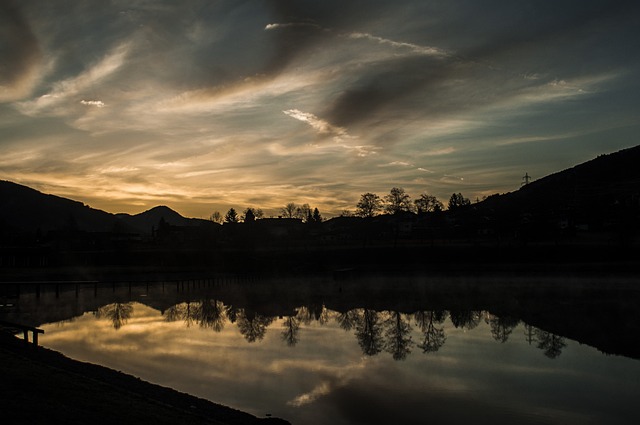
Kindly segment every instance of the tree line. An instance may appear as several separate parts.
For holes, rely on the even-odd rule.
[[[369,192],[362,194],[355,207],[355,211],[345,210],[339,215],[344,216],[355,216],[363,218],[373,217],[382,214],[396,214],[406,212],[421,214],[442,212],[445,208],[443,203],[434,196],[427,193],[422,193],[416,199],[412,200],[410,195],[401,187],[393,187],[388,194],[381,197],[374,193]],[[312,208],[306,203],[301,205],[291,202],[280,208],[280,218],[298,219],[306,223],[322,223],[323,218],[318,208]],[[228,223],[249,223],[265,217],[262,209],[252,207],[248,207],[242,213],[238,213],[235,208],[230,208],[224,216],[218,211],[214,211],[209,219],[219,224]],[[453,193],[449,199],[447,209],[451,211],[471,204],[470,200],[459,193]]]
[[[345,312],[329,311],[323,304],[297,307],[295,314],[284,317],[281,326],[281,339],[291,348],[300,341],[301,325],[309,325],[314,321],[324,326],[333,318],[344,331],[352,331],[364,355],[374,356],[384,351],[392,355],[394,360],[405,360],[415,346],[425,354],[436,352],[446,343],[445,324],[447,317],[455,328],[470,331],[474,329],[484,320],[489,326],[494,340],[501,343],[507,342],[515,328],[521,324],[521,320],[508,316],[497,316],[484,311],[463,309],[441,310],[419,310],[409,314],[391,310],[380,311],[367,308],[356,308]],[[259,342],[265,337],[268,327],[277,321],[277,317],[265,315],[253,310],[226,305],[222,301],[208,298],[173,305],[162,313],[166,322],[183,321],[186,327],[197,325],[201,328],[221,332],[228,323],[235,324],[248,343]],[[531,345],[535,344],[549,358],[557,358],[566,346],[565,338],[525,323],[525,339]],[[110,320],[116,331],[126,324],[133,314],[134,304],[130,303],[113,303],[99,308],[94,314],[97,319]],[[412,333],[415,325],[422,336],[415,343]]]

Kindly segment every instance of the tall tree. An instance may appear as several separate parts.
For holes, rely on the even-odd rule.
[[[254,223],[256,218],[252,208],[247,208],[244,212],[244,223]]]
[[[454,210],[461,207],[466,206],[471,204],[471,203],[469,199],[464,197],[461,193],[453,193],[450,198],[449,200],[448,207],[449,210]]]
[[[428,213],[442,211],[444,208],[443,204],[434,196],[424,193],[423,192],[418,199],[414,200],[414,203],[418,214]]]
[[[393,187],[388,195],[384,196],[385,204],[385,211],[390,214],[398,214],[396,213],[411,211],[411,202],[410,197],[403,188]]]
[[[324,220],[323,219],[318,209],[319,208],[314,208],[312,216],[312,222],[316,223],[320,223]]]
[[[222,224],[224,219],[219,211],[215,211],[211,214],[210,219],[210,220],[216,223],[221,224]]]
[[[311,215],[311,210],[310,205],[306,203],[304,204],[296,207],[295,212],[294,218],[301,219],[299,220],[307,221],[308,219]]]
[[[356,215],[360,217],[372,217],[376,215],[382,208],[382,201],[379,196],[373,193],[366,193],[361,195],[360,201],[356,204]]]
[[[238,215],[234,208],[230,208],[226,214],[224,220],[225,223],[238,223],[239,219]]]
[[[295,203],[289,203],[284,206],[281,210],[282,217],[287,218],[295,218],[298,207]]]

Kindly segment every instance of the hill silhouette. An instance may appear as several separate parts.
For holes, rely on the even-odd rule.
[[[493,195],[482,201],[442,211],[417,213],[405,211],[365,218],[355,217],[336,217],[319,223],[290,218],[268,218],[245,223],[229,223],[221,226],[208,220],[187,218],[165,206],[159,206],[138,214],[113,214],[92,208],[79,202],[43,193],[12,182],[0,181],[0,261],[10,264],[70,264],[74,262],[85,264],[196,264],[243,269],[347,268],[353,265],[398,267],[408,263],[421,267],[452,263],[463,257],[465,262],[503,264],[519,262],[524,255],[531,261],[581,262],[593,260],[614,262],[634,258],[638,245],[637,238],[640,209],[640,145],[597,158],[532,182],[512,192]],[[28,246],[38,248],[21,254],[24,260],[17,261],[16,246]]]
[[[153,226],[157,226],[162,217],[167,224],[175,226],[196,226],[207,220],[187,218],[166,206],[158,206],[144,212],[133,215],[121,213],[115,214],[92,208],[80,202],[57,196],[43,193],[29,187],[8,181],[0,181],[0,224],[4,229],[8,228],[15,232],[32,232],[38,230],[44,233],[52,231],[117,232],[125,232],[145,234],[151,234]]]
[[[139,232],[145,234],[151,234],[153,228],[157,227],[162,218],[168,225],[185,227],[188,226],[198,226],[205,222],[210,225],[209,221],[191,218],[185,218],[177,212],[166,206],[156,206],[156,207],[135,215],[131,215],[123,213],[116,214],[116,217],[128,226],[135,229]]]
[[[32,188],[8,181],[0,181],[0,224],[15,231],[33,231],[38,229],[43,232],[66,229],[77,229],[91,231],[110,231],[116,228],[118,224],[118,217],[104,211],[92,208],[80,202],[53,195],[44,194]]]
[[[562,171],[550,175],[523,186],[519,190],[503,195],[492,197],[483,202],[483,206],[498,209],[506,209],[517,208],[533,212],[543,212],[569,210],[587,212],[591,211],[601,212],[605,207],[626,202],[637,202],[640,191],[640,145],[610,154],[600,156],[592,160]]]

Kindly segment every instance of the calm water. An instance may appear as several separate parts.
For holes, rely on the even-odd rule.
[[[297,424],[372,424],[405,423],[640,424],[636,401],[640,390],[640,363],[630,348],[636,335],[625,335],[637,327],[637,293],[627,284],[601,292],[602,282],[569,282],[575,289],[557,291],[558,281],[534,282],[436,282],[412,279],[407,281],[367,282],[240,282],[221,280],[143,285],[64,285],[34,288],[3,299],[3,317],[38,322],[45,331],[40,343],[74,358],[103,365],[262,417],[269,413]],[[593,335],[603,331],[592,323],[602,323],[607,335]],[[616,351],[627,355],[604,354],[599,350]],[[570,338],[584,337],[583,344]]]

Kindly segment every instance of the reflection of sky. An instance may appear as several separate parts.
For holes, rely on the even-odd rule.
[[[70,322],[44,325],[43,344],[77,359],[105,365],[150,381],[262,416],[268,413],[286,418],[295,424],[433,423],[554,423],[561,424],[632,423],[640,417],[632,408],[640,387],[640,366],[637,361],[619,357],[607,357],[590,348],[569,341],[558,359],[548,359],[537,347],[526,344],[523,327],[517,326],[505,344],[494,340],[484,320],[473,330],[458,329],[445,321],[446,342],[437,352],[425,354],[415,346],[405,361],[394,361],[389,353],[384,352],[372,357],[363,356],[353,332],[340,329],[333,317],[323,326],[316,322],[301,324],[298,344],[291,348],[281,339],[284,318],[275,320],[269,327],[263,340],[248,344],[235,325],[227,322],[221,333],[201,327],[196,323],[187,328],[183,321],[167,322],[157,310],[136,303],[131,317],[117,332],[110,321],[86,314]],[[412,341],[422,338],[412,318]]]
[[[206,217],[215,209],[261,207],[270,215],[288,202],[309,203],[328,215],[354,206],[362,192],[387,193],[392,186],[402,186],[415,198],[425,190],[445,201],[455,191],[472,198],[518,189],[525,171],[536,179],[608,152],[638,144],[639,3],[635,0],[568,0],[515,2],[503,0],[359,0],[233,1],[185,0],[63,2],[36,0],[3,0],[0,4],[0,177],[114,212],[139,212],[164,202],[187,216]]]

